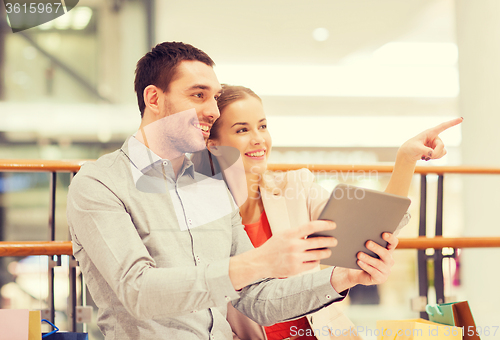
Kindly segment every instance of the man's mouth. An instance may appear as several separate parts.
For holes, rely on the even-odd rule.
[[[195,127],[201,130],[203,135],[205,136],[209,136],[210,132],[210,126],[206,124],[203,124],[195,123],[194,126]]]

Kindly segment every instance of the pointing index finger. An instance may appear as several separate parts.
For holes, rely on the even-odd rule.
[[[464,118],[460,117],[440,124],[431,129],[431,133],[432,131],[436,136],[438,135],[449,128],[455,126],[459,124],[464,120],[462,119]]]

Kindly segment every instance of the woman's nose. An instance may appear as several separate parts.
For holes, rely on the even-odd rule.
[[[252,142],[255,144],[262,144],[266,141],[265,140],[259,133],[254,133],[252,137]]]

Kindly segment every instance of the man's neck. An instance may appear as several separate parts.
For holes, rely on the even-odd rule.
[[[176,179],[183,165],[185,157],[185,154],[178,151],[172,149],[167,146],[165,142],[161,143],[158,143],[158,138],[152,138],[148,139],[143,127],[142,128],[142,124],[139,130],[135,137],[137,140],[143,144],[162,159],[170,160]]]

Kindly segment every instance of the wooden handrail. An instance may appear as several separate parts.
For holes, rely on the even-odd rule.
[[[336,172],[354,172],[356,176],[358,172],[371,172],[369,171],[384,173],[390,173],[393,169],[393,165],[343,165],[313,164],[269,164],[267,169],[274,171],[280,171],[295,170],[305,168],[307,168],[312,171]],[[486,167],[464,166],[417,166],[414,173],[423,174],[442,174],[446,173],[465,174],[500,174],[500,167]]]
[[[9,172],[77,172],[85,161],[65,161],[43,160],[19,160],[0,160],[0,171]]]
[[[448,247],[451,248],[477,248],[500,247],[500,237],[466,237],[452,238],[436,236],[432,238],[427,237],[407,238],[401,238],[399,243],[397,249],[426,249],[430,248],[439,249]]]
[[[400,238],[397,249],[426,249],[430,248],[439,249],[448,247],[453,248],[477,248],[500,247],[500,237],[461,237],[457,238],[437,237],[431,238],[421,237],[415,238]],[[0,257],[14,256],[51,255],[72,255],[72,243],[69,241],[32,241],[28,242],[0,242]]]
[[[46,171],[65,172],[77,172],[86,160],[67,161],[33,160],[0,160],[0,171],[11,172],[17,171],[32,172],[42,172]],[[393,165],[344,165],[340,164],[336,165],[320,164],[269,164],[268,169],[274,171],[283,171],[307,168],[312,171],[337,172],[369,172],[390,173],[393,169]],[[421,174],[441,174],[445,173],[466,174],[500,174],[500,167],[454,166],[416,166],[415,173]]]
[[[35,255],[72,255],[72,245],[71,241],[29,241],[25,242],[0,242],[0,257],[13,256],[22,256],[20,257]]]

